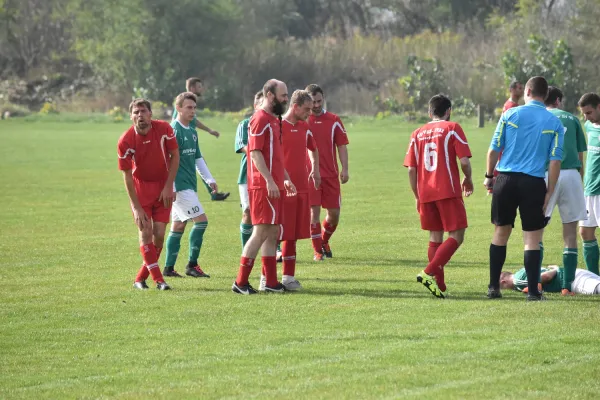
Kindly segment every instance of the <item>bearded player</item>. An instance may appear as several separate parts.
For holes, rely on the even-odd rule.
[[[297,240],[310,238],[310,215],[309,186],[318,189],[321,180],[319,170],[319,156],[313,136],[306,121],[311,111],[312,105],[312,99],[309,93],[303,90],[296,90],[292,95],[288,112],[284,116],[282,124],[284,166],[296,188],[297,194],[293,196],[286,196],[284,200],[284,216],[281,235],[283,263],[282,283],[288,291],[293,291],[302,289],[301,285],[295,277],[296,251]],[[310,169],[307,168],[306,159],[310,159]],[[260,281],[262,287],[264,281]]]
[[[237,277],[232,286],[233,293],[247,295],[258,293],[249,283],[248,279],[252,270],[256,256],[260,249],[262,257],[262,269],[266,279],[265,292],[284,292],[285,288],[277,279],[276,251],[280,228],[283,218],[283,202],[285,194],[296,195],[296,189],[284,168],[281,131],[281,118],[288,100],[287,87],[284,82],[272,79],[265,84],[263,90],[263,101],[261,107],[250,119],[249,130],[248,151],[250,155],[248,162],[248,185],[250,210],[253,227],[252,235],[244,247],[240,261],[240,265]]]
[[[432,97],[429,103],[429,115],[433,120],[412,133],[404,164],[408,169],[410,184],[415,197],[417,210],[420,216],[422,229],[430,232],[430,238],[428,252],[429,263],[423,272],[417,275],[417,281],[421,283],[436,297],[443,298],[446,291],[446,285],[444,279],[444,268],[463,241],[467,223],[467,217],[462,195],[469,196],[473,193],[473,186],[470,161],[471,153],[464,132],[458,123],[450,122],[451,100],[442,94]],[[465,175],[461,185],[457,161],[457,157],[460,161],[461,169]],[[443,242],[444,232],[448,232],[448,238]]]
[[[143,259],[143,264],[137,275],[133,286],[137,289],[149,289],[145,281],[151,275],[159,290],[169,290],[169,286],[165,281],[158,265],[158,260],[164,241],[165,232],[175,195],[173,186],[179,163],[179,154],[177,142],[171,126],[165,122],[152,119],[151,103],[143,99],[134,99],[129,106],[130,117],[134,124],[119,139],[117,147],[119,160],[118,165],[124,176],[124,180],[135,222],[139,230],[140,251]]]
[[[318,189],[311,186],[310,190],[311,214],[311,235],[315,261],[321,261],[324,257],[332,258],[332,253],[329,243],[331,237],[337,228],[339,222],[341,205],[341,192],[340,183],[345,184],[349,181],[348,164],[348,153],[347,146],[349,142],[345,129],[340,119],[337,115],[327,111],[323,108],[324,102],[323,90],[316,84],[310,84],[306,88],[313,100],[313,105],[308,123],[316,143],[319,154],[319,165],[321,176],[321,184]],[[321,225],[320,220],[321,206],[327,210],[326,216]],[[341,164],[341,172],[338,168],[337,153]]]

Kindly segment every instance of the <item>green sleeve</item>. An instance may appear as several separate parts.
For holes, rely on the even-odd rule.
[[[515,287],[516,290],[521,291],[528,286],[526,270],[523,268],[515,272],[513,276],[513,280]]]
[[[577,151],[579,152],[583,152],[587,151],[587,149],[586,138],[582,127],[579,120],[577,119],[576,118],[577,132]]]
[[[249,120],[247,119],[239,123],[236,131],[235,148],[235,153],[241,153],[243,148],[248,145],[248,130]]]

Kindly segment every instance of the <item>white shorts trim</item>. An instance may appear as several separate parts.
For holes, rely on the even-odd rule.
[[[581,269],[576,270],[575,278],[572,284],[571,288],[574,293],[588,295],[599,294],[600,282],[600,276],[597,275],[587,270]]]
[[[240,205],[243,211],[244,210],[249,209],[250,205],[249,204],[249,198],[248,185],[246,184],[238,184],[240,200]]]
[[[567,170],[561,170],[554,192],[549,200],[546,212],[546,217],[551,217],[556,206],[558,205],[559,213],[563,224],[587,220],[586,204],[581,176],[578,170],[574,169]],[[546,183],[547,181],[547,173],[546,175]]]
[[[579,225],[582,227],[598,227],[599,225],[598,223],[600,219],[600,196],[596,195],[597,196],[586,196],[585,200],[587,212],[587,220],[581,221]]]
[[[176,200],[173,202],[171,215],[172,221],[183,222],[197,217],[205,213],[202,205],[201,204],[195,191],[188,189],[176,193]]]

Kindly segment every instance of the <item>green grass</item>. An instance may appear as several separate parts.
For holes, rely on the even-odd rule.
[[[223,133],[219,140],[201,132],[201,147],[221,188],[233,192],[225,203],[211,203],[203,190],[200,195],[210,221],[201,256],[201,266],[213,276],[210,280],[172,279],[173,292],[135,291],[130,286],[140,263],[136,233],[116,159],[116,140],[128,125],[114,124],[0,121],[0,255],[0,398],[264,398],[280,396],[291,398],[413,398],[478,399],[509,398],[598,398],[600,371],[598,337],[600,299],[582,296],[567,299],[553,294],[546,303],[527,304],[519,293],[506,293],[502,301],[487,301],[488,251],[492,230],[489,220],[490,199],[482,188],[484,156],[493,126],[478,130],[471,122],[464,125],[472,148],[477,193],[465,201],[470,223],[465,242],[446,269],[450,298],[435,300],[414,278],[425,264],[428,235],[420,230],[403,163],[408,136],[415,127],[388,120],[355,119],[347,124],[350,138],[350,182],[344,186],[342,222],[331,243],[336,258],[315,265],[308,241],[299,244],[298,278],[306,288],[301,294],[237,296],[229,291],[239,263],[239,210],[236,180],[240,158],[233,153],[234,120],[216,119],[205,121]],[[562,263],[561,227],[556,218],[546,234],[546,263]],[[509,245],[507,268],[515,270],[522,264],[522,236],[516,232]],[[251,277],[256,286],[258,270]],[[187,242],[180,253],[187,254]]]

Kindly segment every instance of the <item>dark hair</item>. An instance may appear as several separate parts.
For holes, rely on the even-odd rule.
[[[429,112],[434,116],[439,118],[443,117],[446,113],[452,106],[450,99],[446,96],[442,94],[439,94],[432,97],[429,102]]]
[[[197,84],[198,83],[202,83],[202,80],[199,78],[195,77],[191,77],[186,80],[186,89],[187,91],[191,91],[191,88]]]
[[[511,90],[513,90],[517,88],[517,86],[521,84],[522,83],[516,80],[515,80],[510,83],[509,88]]]
[[[600,103],[600,97],[598,94],[594,93],[585,93],[581,98],[578,103],[578,107],[592,106],[593,108],[597,108]]]
[[[319,93],[324,96],[324,93],[320,86],[316,84],[309,84],[305,89],[306,91],[310,93],[311,96],[313,96]]]
[[[133,107],[138,106],[144,106],[151,112],[152,112],[151,108],[151,104],[148,100],[141,98],[137,98],[133,100],[132,101],[129,106],[129,113],[131,114]]]
[[[548,106],[554,105],[557,100],[563,101],[562,100],[564,96],[562,91],[558,88],[553,86],[549,86],[548,90],[548,94],[544,102],[545,105]]]
[[[531,91],[531,96],[545,99],[548,94],[548,83],[544,77],[540,76],[537,76],[530,79],[529,80],[526,85],[526,88],[529,88]]]

